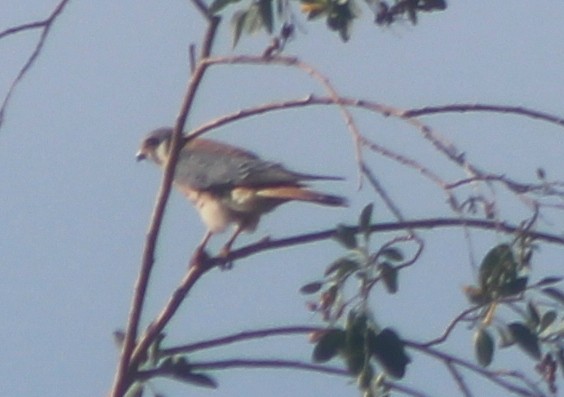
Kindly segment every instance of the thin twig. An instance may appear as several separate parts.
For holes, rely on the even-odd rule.
[[[388,380],[384,380],[383,384],[391,389],[412,397],[432,397],[430,395],[420,391],[407,386],[406,385],[399,382],[393,382]]]
[[[294,360],[272,359],[227,359],[223,360],[204,362],[190,362],[190,366],[195,369],[204,370],[220,370],[232,368],[285,368],[307,370],[335,375],[338,375],[350,377],[350,373],[345,369],[331,367]]]
[[[454,365],[452,362],[448,361],[447,360],[446,365],[447,367],[452,376],[455,380],[459,388],[462,392],[465,397],[472,397],[473,395],[467,385],[462,376],[462,375]]]
[[[485,369],[469,361],[461,359],[428,346],[424,346],[416,342],[404,340],[405,345],[411,348],[419,351],[423,353],[437,358],[446,363],[452,363],[465,368],[484,377],[493,383],[515,394],[526,397],[537,397],[546,396],[537,388],[531,389],[531,384],[525,382],[527,385],[528,389],[525,389],[501,378],[498,372]]]
[[[531,184],[517,182],[503,175],[490,174],[482,172],[476,173],[467,178],[448,183],[432,171],[414,160],[376,145],[362,135],[358,135],[357,139],[362,143],[381,153],[401,163],[417,170],[436,184],[447,194],[451,208],[460,214],[461,206],[451,191],[462,186],[479,182],[497,182],[503,185],[508,189],[520,196],[524,194],[535,194],[544,196],[554,196],[564,199],[564,192],[562,188],[562,182],[546,182]],[[189,135],[193,138],[230,123],[269,112],[315,105],[333,105],[337,103],[343,106],[363,108],[387,116],[399,117],[410,124],[414,124],[414,120],[409,118],[401,117],[402,111],[370,101],[343,97],[322,97],[311,95],[304,98],[264,104],[240,110],[217,118],[192,130]],[[386,204],[397,217],[400,213],[397,208],[391,209],[392,200],[386,200],[381,191],[380,193]],[[430,131],[430,127],[419,124],[414,125],[422,130]],[[365,176],[369,167],[363,166]],[[469,164],[465,159],[463,163],[465,167]],[[456,153],[458,153],[457,149],[449,149]],[[472,169],[477,170],[476,166],[471,166]],[[558,207],[558,204],[553,204],[552,207]],[[290,63],[291,58],[286,62]]]
[[[0,39],[13,34],[19,33],[23,31],[37,29],[42,29],[40,37],[33,51],[13,81],[8,90],[0,107],[0,128],[2,127],[7,107],[10,100],[17,86],[21,81],[32,66],[40,54],[53,24],[57,18],[63,11],[69,0],[62,0],[45,20],[21,25],[8,29],[0,33]]]
[[[461,113],[470,112],[485,112],[506,113],[529,117],[558,125],[564,127],[564,118],[559,117],[554,115],[523,107],[494,105],[490,104],[455,104],[449,105],[405,110],[403,114],[406,117],[417,117],[450,112],[457,112]]]
[[[312,66],[296,57],[282,56],[270,56],[266,57],[262,56],[240,55],[236,56],[208,58],[209,64],[246,64],[263,65],[278,64],[296,67],[304,71],[320,83],[328,93],[333,103],[339,107],[344,119],[346,125],[352,135],[355,148],[355,156],[360,167],[363,164],[361,147],[360,132],[352,115],[345,105],[339,101],[340,96],[337,91],[330,82],[328,78]]]
[[[291,327],[279,327],[240,332],[218,338],[202,341],[170,348],[165,348],[161,349],[161,354],[165,356],[183,353],[184,354],[200,350],[212,348],[229,344],[256,339],[274,336],[302,334],[308,334],[312,332],[321,331],[325,329],[321,327],[303,326],[295,326]]]
[[[210,22],[213,17],[209,12],[209,9],[205,3],[201,0],[191,0],[195,7],[202,15],[202,16]]]
[[[480,309],[483,306],[473,306],[463,311],[456,316],[448,325],[442,335],[436,338],[422,344],[422,346],[431,346],[435,345],[440,344],[447,340],[449,336],[459,322],[463,321],[466,317],[468,315]]]

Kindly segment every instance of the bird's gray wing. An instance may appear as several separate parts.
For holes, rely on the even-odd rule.
[[[181,150],[175,174],[175,182],[199,190],[218,190],[227,189],[238,186],[252,187],[290,185],[299,185],[301,181],[320,179],[342,179],[335,177],[321,176],[298,173],[289,170],[281,164],[262,160],[254,153],[221,143],[209,140],[200,139],[191,143]]]

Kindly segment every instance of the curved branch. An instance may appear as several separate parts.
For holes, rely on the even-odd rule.
[[[394,232],[408,229],[431,229],[453,227],[465,227],[486,230],[508,234],[518,233],[522,231],[522,227],[508,224],[504,222],[476,219],[446,218],[429,218],[402,222],[384,223],[372,225],[370,231],[374,233],[381,232]],[[217,257],[211,258],[214,267],[228,262],[247,257],[259,252],[314,242],[331,238],[335,235],[336,229],[329,229],[323,231],[308,233],[277,239],[267,238],[231,251],[227,257]],[[564,236],[557,235],[543,232],[528,231],[528,236],[534,239],[564,246]]]
[[[190,131],[190,137],[197,137],[209,131],[236,121],[274,111],[284,110],[315,105],[338,105],[363,109],[383,115],[396,117],[419,129],[424,136],[443,154],[460,166],[467,170],[471,170],[471,177],[448,183],[430,169],[413,159],[392,151],[374,143],[359,133],[355,132],[355,139],[376,152],[415,170],[438,186],[447,196],[449,205],[456,213],[460,213],[462,207],[452,192],[459,187],[478,182],[498,182],[520,197],[525,194],[535,194],[545,196],[553,196],[564,198],[563,184],[559,182],[551,182],[543,181],[539,183],[529,184],[517,182],[503,175],[484,173],[466,160],[461,152],[451,144],[446,143],[439,139],[429,126],[421,123],[414,119],[403,116],[405,111],[370,101],[344,97],[323,97],[310,95],[305,98],[274,102],[243,109],[217,118]],[[392,200],[387,197],[386,193],[371,174],[368,167],[361,161],[361,169],[364,175],[369,178],[373,186],[384,201],[386,205],[399,220],[403,220],[399,211],[393,204]],[[560,208],[557,204],[545,205]],[[291,65],[292,58],[285,60]]]
[[[51,28],[56,19],[62,12],[69,1],[70,0],[61,0],[50,15],[44,20],[17,26],[0,32],[0,39],[8,36],[14,34],[29,30],[38,29],[42,29],[41,35],[37,44],[34,50],[11,84],[0,107],[0,128],[2,127],[6,110],[9,102],[17,86],[27,73],[38,57],[45,43]]]
[[[537,388],[534,384],[521,375],[512,374],[510,375],[522,381],[527,385],[528,389],[521,387],[503,379],[500,375],[509,375],[494,371],[488,370],[483,368],[478,365],[432,348],[432,347],[422,345],[416,342],[404,340],[406,346],[423,353],[437,358],[445,363],[447,367],[456,364],[456,365],[467,369],[484,377],[493,383],[515,394],[526,397],[536,397],[545,396],[545,394]]]
[[[442,335],[436,338],[422,344],[420,345],[427,347],[435,345],[440,344],[446,341],[451,333],[459,322],[465,319],[466,316],[483,307],[484,306],[473,306],[463,311],[456,316],[448,325]]]
[[[453,363],[449,361],[446,365],[448,369],[455,381],[462,393],[463,393],[464,397],[472,397],[473,395],[459,370],[455,367]]]
[[[249,340],[281,335],[307,334],[312,332],[325,330],[325,328],[308,326],[294,326],[292,327],[281,327],[261,329],[249,331],[245,331],[217,338],[202,341],[170,348],[161,349],[161,353],[165,356],[191,352],[220,346]]]
[[[206,61],[210,64],[246,64],[263,65],[278,64],[296,67],[304,71],[321,84],[327,92],[333,103],[339,107],[344,119],[345,124],[351,133],[354,141],[355,151],[355,156],[360,167],[363,164],[361,146],[362,141],[360,132],[352,115],[345,104],[340,103],[340,96],[337,91],[330,82],[328,78],[312,66],[296,57],[280,56],[259,56],[240,55],[225,57],[210,58]]]
[[[190,362],[190,366],[195,369],[204,370],[221,370],[233,368],[287,368],[313,371],[318,372],[349,377],[351,376],[346,369],[331,367],[294,360],[272,359],[228,359],[224,360],[204,362]]]
[[[541,120],[564,127],[564,118],[563,118],[546,113],[523,107],[494,105],[488,104],[455,104],[450,105],[431,107],[427,107],[416,109],[405,110],[403,114],[406,117],[416,117],[451,112],[457,112],[461,113],[472,112],[490,112],[514,114]]]

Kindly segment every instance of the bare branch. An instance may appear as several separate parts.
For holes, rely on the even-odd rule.
[[[471,228],[494,231],[499,233],[512,234],[522,231],[521,227],[508,224],[504,222],[498,222],[489,220],[473,219],[449,218],[430,218],[401,222],[376,224],[371,226],[370,231],[376,233],[402,231],[408,229],[435,229],[449,227],[459,227],[463,226]],[[267,238],[232,251],[226,258],[220,257],[215,257],[211,259],[214,266],[218,266],[228,261],[233,261],[247,257],[263,251],[287,247],[314,242],[331,238],[335,235],[335,228],[322,231],[309,233],[278,239],[273,239]],[[564,237],[562,236],[543,232],[532,231],[528,231],[528,236],[533,239],[546,242],[560,245],[564,245]]]
[[[403,384],[398,382],[384,381],[383,384],[389,387],[393,390],[395,390],[408,396],[417,397],[431,397],[430,395],[415,389],[409,387]]]
[[[7,107],[10,100],[17,86],[32,66],[38,57],[45,43],[51,28],[56,19],[62,12],[69,0],[61,0],[50,15],[45,20],[21,25],[8,29],[0,33],[0,39],[8,36],[14,34],[29,30],[38,29],[42,29],[42,31],[38,42],[34,50],[13,81],[8,90],[0,107],[0,128],[2,127]]]
[[[497,385],[511,392],[524,397],[546,397],[545,393],[544,393],[535,386],[533,382],[522,380],[527,378],[522,375],[515,377],[527,385],[527,389],[506,380],[501,377],[501,373],[483,368],[478,365],[468,361],[443,352],[428,346],[426,346],[410,341],[404,341],[406,345],[425,354],[432,356],[444,362],[447,366],[455,364],[455,365],[460,366],[480,375]]]
[[[197,342],[194,343],[161,350],[162,355],[172,355],[191,352],[220,346],[249,340],[282,335],[308,334],[312,332],[324,330],[326,328],[307,326],[294,326],[292,327],[280,327],[254,330],[241,332],[218,338]]]
[[[293,360],[271,359],[228,359],[226,360],[204,362],[191,362],[189,365],[195,369],[204,370],[220,370],[234,368],[287,368],[305,370],[350,377],[349,372],[345,369],[343,369]]]
[[[458,370],[452,363],[453,362],[446,362],[446,365],[453,378],[454,378],[459,388],[462,392],[465,397],[472,397],[473,395],[469,389],[461,374]]]
[[[431,346],[435,345],[440,344],[447,340],[451,332],[455,329],[456,325],[462,321],[470,314],[482,308],[482,306],[473,306],[463,311],[456,316],[448,325],[442,335],[432,340],[422,344],[422,346]]]
[[[205,18],[210,22],[213,17],[214,16],[210,15],[208,6],[201,0],[191,0],[191,1],[195,7],[202,15]]]
[[[517,196],[529,208],[534,208],[536,203],[541,203],[537,198],[524,196],[531,195],[538,197],[554,197],[564,200],[564,183],[557,181],[553,182],[543,181],[536,183],[523,183],[515,181],[505,176],[481,171],[457,153],[462,153],[454,145],[445,143],[434,134],[430,127],[420,123],[413,119],[402,117],[404,111],[379,104],[371,101],[342,97],[320,97],[311,95],[304,98],[269,103],[240,110],[217,118],[192,130],[189,135],[195,137],[235,121],[273,111],[316,105],[333,105],[338,104],[342,106],[355,107],[378,113],[385,116],[394,116],[416,127],[432,142],[435,147],[441,147],[441,153],[445,154],[465,171],[472,170],[470,177],[449,182],[443,179],[436,173],[413,159],[399,153],[394,152],[373,142],[360,133],[355,132],[355,141],[362,145],[403,165],[414,169],[437,185],[447,196],[451,209],[458,213],[462,213],[466,200],[461,204],[454,194],[456,189],[465,185],[481,182],[489,183],[496,182],[502,185]],[[398,219],[402,220],[400,211],[386,193],[384,189],[376,180],[364,162],[361,162],[361,170],[368,178],[387,206]],[[487,217],[495,213],[492,201],[483,196],[478,196],[472,203],[483,202]],[[562,204],[547,203],[542,206],[556,208],[564,208]],[[291,59],[286,61],[290,64]]]
[[[346,125],[352,135],[355,147],[355,156],[360,167],[363,162],[361,149],[360,132],[352,115],[345,105],[340,103],[339,99],[340,97],[337,91],[330,82],[328,78],[312,66],[295,57],[279,56],[255,56],[244,55],[240,56],[225,57],[209,58],[207,61],[211,64],[246,64],[263,65],[278,64],[296,67],[304,71],[320,83],[328,93],[333,103],[339,107]]]
[[[153,212],[144,248],[141,267],[136,283],[122,350],[111,396],[116,397],[121,397],[127,390],[133,379],[133,371],[148,347],[162,331],[167,323],[178,308],[193,285],[209,268],[204,265],[201,258],[193,256],[190,269],[166,307],[155,321],[148,328],[136,345],[137,334],[147,288],[154,262],[154,254],[166,206],[171,189],[176,164],[181,146],[181,138],[185,123],[208,65],[200,61],[191,75],[183,102],[176,120],[171,145],[170,154],[165,168],[161,185]],[[209,53],[214,37],[217,32],[217,25],[220,19],[212,18],[209,23],[207,33],[204,41],[209,47],[203,46]]]
[[[489,104],[452,104],[454,105],[449,105],[433,107],[427,107],[416,109],[405,110],[403,114],[406,117],[416,117],[451,112],[458,112],[462,113],[469,112],[487,112],[506,113],[519,115],[541,120],[561,126],[564,126],[564,118],[559,117],[546,113],[522,107],[493,105]]]

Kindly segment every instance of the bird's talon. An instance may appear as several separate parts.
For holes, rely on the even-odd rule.
[[[191,266],[196,265],[200,265],[204,263],[210,259],[210,257],[206,250],[205,250],[203,245],[199,245],[196,249],[194,253],[193,258],[191,262]]]
[[[220,251],[218,255],[219,258],[221,258],[221,262],[220,266],[222,270],[227,270],[232,269],[233,265],[233,261],[229,259],[229,256],[231,252],[231,248],[229,245],[225,245]]]

